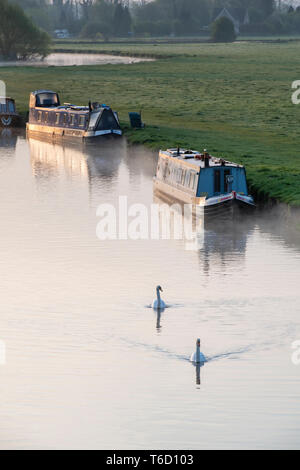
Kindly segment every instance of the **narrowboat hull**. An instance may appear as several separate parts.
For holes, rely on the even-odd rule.
[[[195,197],[195,195],[187,193],[166,183],[154,178],[154,192],[157,197],[169,203],[191,204],[193,213],[201,216],[202,215],[206,217],[212,219],[216,218],[220,219],[228,216],[232,216],[240,213],[241,209],[248,208],[252,211],[255,206],[251,201],[251,198],[238,195],[234,192],[207,199],[204,197]]]
[[[75,129],[54,127],[50,126],[43,126],[35,124],[27,123],[26,126],[27,134],[32,137],[36,136],[40,136],[42,134],[46,134],[51,137],[64,138],[74,138],[89,139],[103,136],[108,135],[113,135],[122,136],[122,131],[117,129],[113,130],[101,130],[91,131]]]

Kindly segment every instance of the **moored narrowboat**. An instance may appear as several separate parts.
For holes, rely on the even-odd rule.
[[[27,130],[29,134],[42,133],[59,137],[78,137],[83,139],[97,137],[110,134],[117,135],[122,135],[122,133],[117,112],[113,111],[109,106],[97,103],[91,103],[87,106],[77,106],[67,103],[61,106],[59,95],[53,91],[43,90],[39,90],[31,93],[29,107],[29,121],[27,124]]]
[[[206,150],[202,153],[192,150],[178,149],[173,148],[165,151],[160,151],[156,175],[154,179],[154,187],[157,192],[187,204],[193,204],[194,208],[199,207],[203,209],[204,213],[209,213],[214,214],[219,208],[230,207],[234,205],[238,205],[250,207],[255,207],[253,197],[248,192],[245,168],[241,165],[230,162],[220,158],[213,157]]]
[[[15,126],[19,124],[20,117],[16,109],[15,100],[11,98],[5,97],[0,97],[0,125],[3,127],[11,127]]]

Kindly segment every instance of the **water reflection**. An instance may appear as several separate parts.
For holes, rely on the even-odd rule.
[[[83,179],[88,179],[88,168],[86,159],[81,149],[74,145],[69,147],[55,143],[36,140],[32,138],[29,138],[30,157],[33,173],[37,180],[47,178],[57,178],[62,173],[70,177],[77,176]]]
[[[161,326],[161,315],[164,310],[165,309],[157,309],[156,314],[156,329],[158,333],[160,332],[162,327]]]
[[[195,365],[196,375],[196,385],[201,385],[201,379],[200,374],[201,364],[197,364]]]
[[[49,55],[46,59],[42,60],[20,61],[0,61],[0,67],[17,66],[37,66],[41,67],[58,66],[74,66],[116,64],[132,64],[142,62],[154,61],[156,59],[140,58],[114,55],[102,54],[71,53],[54,53]]]
[[[0,127],[0,148],[10,148],[14,149],[16,146],[17,141],[18,137],[19,134],[17,130],[13,129],[5,129],[7,128],[1,129]]]
[[[103,139],[97,143],[85,143],[81,141],[76,142],[58,142],[37,140],[36,138],[29,138],[30,156],[33,173],[37,180],[42,179],[56,178],[63,174],[70,178],[78,178],[86,183],[88,190],[94,186],[96,187],[105,185],[107,189],[116,179],[118,174],[118,170],[126,149],[126,144],[125,139],[115,139],[111,138]]]
[[[19,133],[16,129],[0,129],[0,170],[2,171],[7,168],[11,165],[15,157],[15,150]]]
[[[209,274],[211,266],[218,264],[221,268],[225,270],[229,259],[238,264],[243,263],[247,247],[247,241],[255,227],[255,220],[251,218],[239,222],[238,224],[233,224],[231,220],[227,220],[221,226],[217,221],[206,224],[203,237],[203,246],[199,250],[199,260],[203,265],[203,269],[206,274]]]
[[[101,243],[95,236],[96,206],[102,202],[115,202],[121,194],[148,207],[153,201],[153,178],[157,156],[146,149],[128,146],[124,139],[113,141],[100,140],[90,145],[27,141],[21,136],[16,143],[12,135],[0,148],[1,285],[0,323],[1,337],[9,346],[9,367],[1,368],[2,397],[1,404],[0,447],[46,448],[79,448],[130,448],[133,441],[136,447],[210,448],[224,446],[224,436],[229,447],[298,445],[300,416],[299,411],[300,380],[299,371],[290,361],[290,345],[300,334],[298,285],[300,242],[287,210],[277,208],[256,214],[242,222],[222,226],[205,224],[201,245],[198,251],[187,251],[183,240],[118,240]],[[162,312],[153,313],[143,307],[154,279],[165,285],[170,302],[165,325]],[[203,373],[199,364],[190,369],[187,355],[196,333],[205,339],[205,350],[210,358]],[[62,424],[58,433],[57,422]]]
[[[215,218],[205,218],[197,220],[194,215],[191,226],[194,233],[195,241],[191,247],[198,253],[199,261],[205,273],[209,275],[211,264],[215,267],[218,265],[225,270],[228,265],[228,260],[237,264],[243,263],[247,247],[247,241],[256,226],[256,218],[251,216],[240,217],[237,221],[232,212],[226,212],[227,218],[222,217],[222,221]],[[174,208],[171,217],[167,218],[162,215],[160,218],[160,233],[166,230],[164,224],[168,224],[169,233],[174,234],[176,230],[174,226],[177,224],[180,228],[176,231],[181,232],[181,227],[185,230],[187,217],[184,216],[184,206],[171,198],[166,198],[155,191],[153,201],[158,204],[162,209],[166,203]],[[186,249],[189,245],[186,240],[183,247]]]
[[[56,179],[63,174],[68,177],[80,179],[86,183],[88,191],[92,193],[96,202],[102,202],[105,191],[122,186],[120,170],[124,164],[127,171],[128,185],[124,184],[124,195],[131,188],[141,189],[146,180],[151,180],[155,173],[157,161],[156,154],[141,147],[128,145],[125,139],[104,138],[95,142],[58,142],[37,140],[30,137],[29,142],[32,170],[37,180],[47,180]],[[228,259],[238,263],[242,263],[247,249],[247,241],[256,229],[269,235],[274,239],[281,239],[289,246],[300,248],[300,211],[290,209],[283,204],[258,210],[252,214],[243,214],[238,219],[234,219],[230,213],[227,218],[221,220],[213,219],[205,219],[198,235],[199,246],[198,251],[199,260],[204,272],[209,275],[211,265],[218,264],[225,269]],[[3,130],[0,136],[0,147],[12,148],[16,146],[18,134],[10,130]],[[177,203],[177,201],[164,197],[156,192],[153,196],[153,202],[160,205]],[[170,218],[170,233],[174,233],[174,219]]]

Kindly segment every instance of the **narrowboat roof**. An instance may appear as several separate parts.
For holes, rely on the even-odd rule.
[[[47,90],[41,89],[39,90],[37,90],[30,93],[33,95],[37,95],[42,93],[46,93],[57,94],[57,93],[51,90]]]
[[[42,107],[43,111],[50,111],[54,112],[61,111],[71,111],[75,113],[81,113],[79,114],[85,113],[89,113],[91,109],[87,106],[78,106],[71,104],[65,103],[67,104],[57,106],[55,107]],[[95,111],[101,111],[105,109],[112,109],[108,106],[103,104],[98,107],[100,108],[96,108]]]
[[[52,106],[42,106],[43,110],[48,111],[54,111],[58,110],[63,111],[69,111],[81,113],[89,113],[90,111],[90,107],[85,105],[83,106],[74,105],[70,103],[65,103],[62,105],[58,104],[60,105],[54,107]],[[58,93],[51,90],[47,90],[41,89],[39,90],[34,91],[31,93],[33,96],[37,96],[40,94],[49,94],[58,95]],[[110,107],[104,104],[99,104],[99,107],[94,110],[98,110],[105,109],[110,109]]]
[[[162,151],[160,151],[160,155],[166,157],[172,158],[180,161],[180,162],[195,166],[199,168],[205,168],[205,155],[207,155],[209,159],[209,167],[216,167],[229,166],[239,168],[244,168],[243,166],[226,160],[222,158],[215,157],[207,153],[203,153],[193,150],[172,148]]]
[[[89,111],[89,107],[85,106],[78,106],[70,104],[66,104],[59,106],[56,108],[48,108],[51,110],[62,110],[76,112],[83,114],[81,113],[88,113]],[[46,107],[45,109],[47,109]]]

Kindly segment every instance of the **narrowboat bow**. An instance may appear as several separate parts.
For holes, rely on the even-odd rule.
[[[87,106],[77,106],[67,103],[61,106],[58,94],[52,91],[44,90],[39,90],[31,93],[29,107],[29,121],[27,124],[27,130],[29,134],[39,133],[44,133],[52,136],[90,138],[111,134],[118,135],[122,135],[122,133],[117,112],[113,111],[109,106],[97,103],[91,103]]]
[[[202,153],[190,150],[172,148],[165,151],[160,151],[156,175],[154,179],[154,186],[156,191],[165,195],[171,197],[184,203],[193,204],[194,208],[199,207],[203,209],[204,213],[215,213],[218,208],[236,205],[247,207],[255,207],[253,197],[248,192],[245,168],[241,165],[230,162],[220,158],[212,157],[206,150]]]

